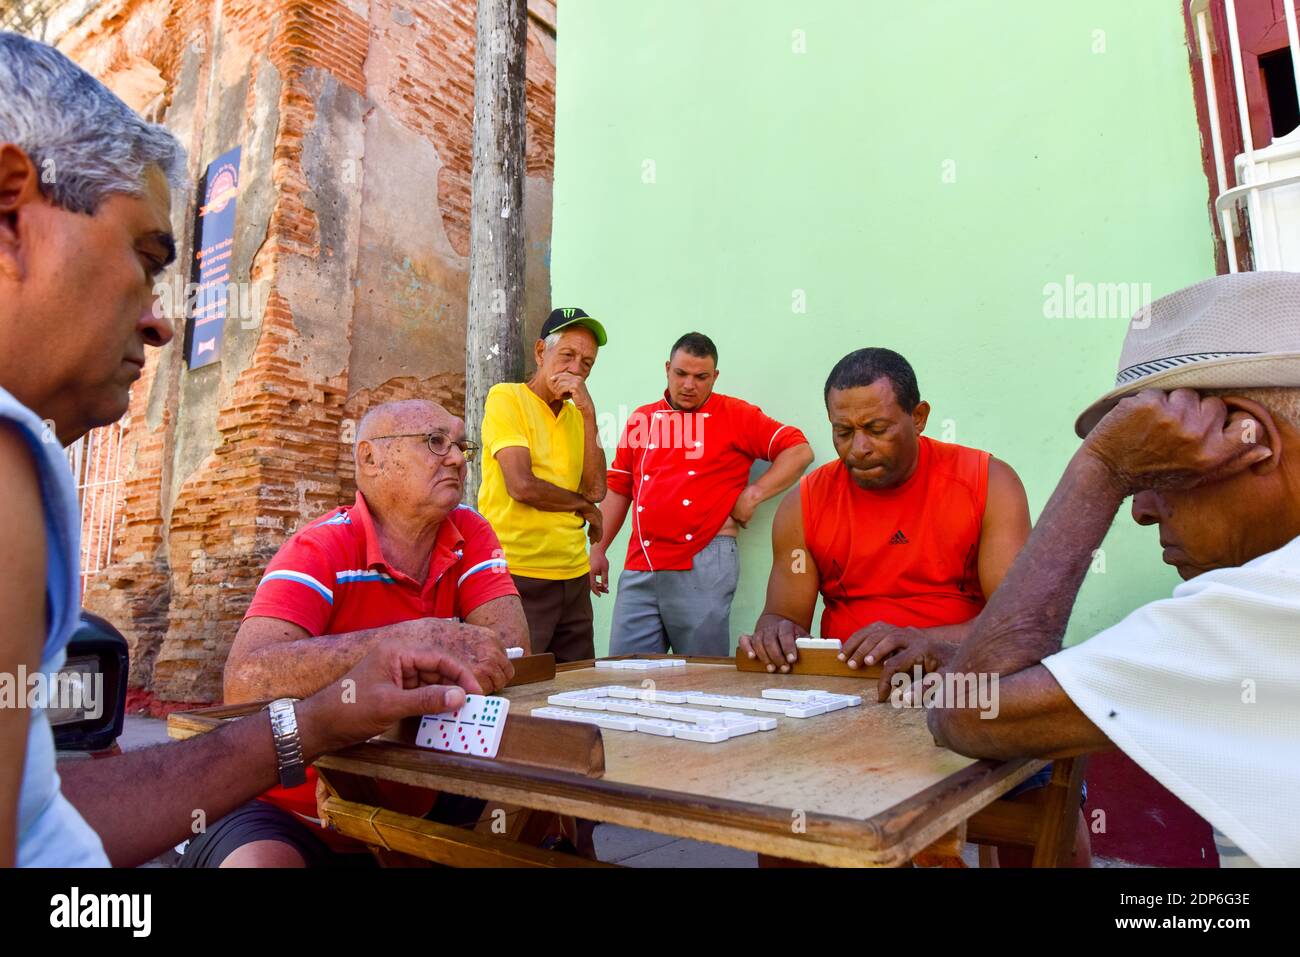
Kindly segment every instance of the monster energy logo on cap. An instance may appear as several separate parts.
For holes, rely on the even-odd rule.
[[[542,327],[539,338],[544,339],[552,334],[568,327],[581,325],[591,331],[595,338],[598,346],[603,347],[607,341],[607,337],[604,327],[597,321],[580,308],[574,307],[555,308],[550,314]]]

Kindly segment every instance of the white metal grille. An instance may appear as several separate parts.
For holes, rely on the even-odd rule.
[[[121,506],[121,450],[125,429],[124,424],[120,422],[89,432],[66,449],[77,488],[81,512],[81,579],[83,595],[89,581],[112,561],[113,537]]]

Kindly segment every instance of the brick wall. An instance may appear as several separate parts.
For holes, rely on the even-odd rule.
[[[221,23],[213,24],[211,0],[108,0],[54,42],[109,85],[145,61],[166,84],[153,109],[186,143],[195,178],[215,155],[243,144],[240,227],[257,232],[236,272],[269,283],[270,294],[256,330],[228,338],[220,369],[188,371],[180,357],[181,338],[151,359],[133,393],[123,453],[124,483],[112,565],[89,584],[86,605],[114,621],[131,640],[133,698],[163,712],[177,703],[220,700],[224,658],[267,560],[296,527],[354,496],[349,430],[375,402],[417,396],[434,398],[459,415],[463,407],[464,277],[468,253],[473,96],[474,0],[224,0]],[[411,277],[391,266],[394,253],[364,255],[366,238],[386,232],[391,209],[374,200],[402,157],[384,153],[393,136],[417,139],[436,159],[436,185],[400,201],[432,205],[442,245],[408,240],[404,260],[416,260],[424,299],[410,294]],[[548,190],[553,168],[554,39],[536,22],[530,22],[528,53],[528,176]],[[172,203],[183,264],[191,257],[192,194]],[[339,172],[354,153],[361,168],[355,183]],[[372,123],[397,133],[373,136]],[[539,239],[549,242],[549,214]]]

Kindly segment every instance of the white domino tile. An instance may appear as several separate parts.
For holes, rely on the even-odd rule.
[[[644,704],[639,701],[634,701],[611,698],[606,701],[606,711],[619,713],[639,715]]]
[[[636,730],[640,732],[669,737],[673,736],[675,727],[679,723],[665,720],[651,719],[644,718],[636,722]]]
[[[678,668],[684,668],[686,664],[685,659],[665,658],[663,659],[633,659],[599,660],[595,662],[595,667],[600,669],[615,670],[628,670],[641,671]]]
[[[517,647],[511,647],[506,649],[507,657],[510,659],[516,659],[524,656],[524,649]]]
[[[814,705],[794,704],[784,712],[785,716],[793,718],[808,718],[827,713],[827,707],[823,705]]]
[[[603,729],[629,731],[637,731],[638,718],[632,717],[606,714],[598,720],[598,725]]]
[[[807,637],[796,639],[796,648],[825,648],[837,650],[842,650],[842,641],[838,639],[825,639]]]
[[[711,743],[715,743],[727,740],[731,735],[727,728],[710,725],[684,725],[674,729],[673,736],[679,739]]]

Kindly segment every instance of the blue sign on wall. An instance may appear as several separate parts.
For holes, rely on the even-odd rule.
[[[231,268],[241,152],[242,147],[236,147],[209,163],[204,180],[203,201],[198,210],[194,272],[197,286],[191,318],[188,363],[191,371],[220,360],[232,272]]]

